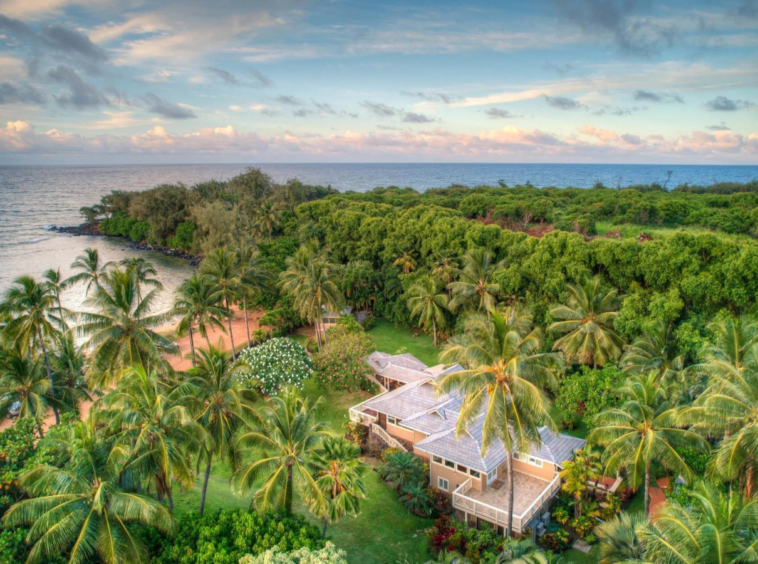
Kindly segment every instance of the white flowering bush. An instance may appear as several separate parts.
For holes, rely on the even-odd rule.
[[[302,390],[302,382],[313,374],[313,365],[308,354],[300,344],[293,340],[286,338],[274,338],[256,347],[244,349],[240,354],[240,358],[247,364],[247,368],[242,371],[239,377],[240,382],[251,387],[257,385],[262,393],[269,396],[275,395],[286,386],[293,386]]]
[[[346,554],[343,550],[337,549],[333,543],[327,542],[323,549],[316,549],[302,548],[293,552],[287,553],[282,552],[278,546],[275,546],[271,549],[255,557],[249,554],[240,559],[239,564],[347,564]]]

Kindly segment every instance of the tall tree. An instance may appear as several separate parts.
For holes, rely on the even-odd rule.
[[[47,346],[48,341],[59,334],[62,322],[52,315],[57,306],[54,294],[47,284],[39,283],[30,276],[22,276],[14,281],[13,286],[7,291],[3,307],[12,318],[6,325],[5,332],[20,343],[22,350],[37,349],[41,351],[50,385],[50,398],[55,399],[54,385]],[[60,421],[58,409],[53,401],[52,407],[57,425]]]
[[[502,267],[505,261],[496,261],[492,252],[482,248],[476,248],[464,254],[462,258],[463,267],[455,270],[457,280],[448,284],[453,296],[449,308],[454,311],[463,306],[473,303],[477,310],[489,312],[494,309],[500,288],[494,280],[494,273]]]
[[[272,397],[259,411],[260,417],[252,420],[249,427],[240,432],[236,443],[242,448],[249,449],[257,455],[236,472],[235,482],[237,491],[243,494],[256,490],[251,503],[264,511],[274,507],[282,507],[288,515],[292,512],[293,495],[296,489],[306,501],[318,496],[318,485],[309,471],[307,461],[315,452],[324,436],[328,435],[323,423],[317,420],[316,411],[322,400],[313,404],[303,398],[295,388],[288,388],[280,396]],[[258,484],[258,478],[263,478],[263,484]]]
[[[262,236],[266,236],[271,240],[273,236],[273,232],[279,225],[279,212],[276,206],[269,200],[265,200],[258,205],[258,208],[253,220],[257,230]]]
[[[42,357],[33,357],[18,345],[10,349],[0,351],[0,417],[6,416],[11,408],[17,403],[18,417],[33,419],[42,431],[41,425],[49,407],[60,408],[61,404],[51,392],[50,380],[45,376]]]
[[[56,398],[67,408],[80,417],[79,407],[82,401],[89,401],[93,399],[86,385],[86,373],[88,361],[82,347],[77,345],[71,332],[68,331],[57,338],[57,346],[50,358],[53,375],[53,384]]]
[[[92,289],[99,286],[100,277],[103,272],[104,265],[101,264],[98,249],[86,248],[83,255],[79,255],[71,265],[71,268],[80,272],[70,277],[64,281],[64,286],[69,287],[81,283],[86,283],[85,292],[87,296]]]
[[[70,564],[78,564],[96,558],[107,564],[140,564],[146,562],[145,547],[129,527],[132,522],[154,527],[165,533],[172,533],[176,523],[166,508],[149,497],[125,491],[120,487],[122,467],[127,457],[127,450],[110,440],[96,435],[95,417],[86,422],[77,423],[71,430],[71,435],[59,445],[67,451],[66,464],[61,468],[48,465],[38,465],[21,476],[20,486],[32,496],[13,505],[2,518],[7,527],[31,525],[26,541],[33,546],[27,560],[28,564],[43,563],[67,553]]]
[[[92,383],[107,387],[123,369],[136,365],[155,367],[164,362],[161,355],[165,353],[174,353],[178,350],[175,344],[154,330],[168,319],[167,314],[150,315],[157,298],[157,290],[153,289],[142,297],[138,298],[138,283],[135,277],[121,269],[113,268],[100,277],[100,283],[93,295],[85,301],[85,305],[95,309],[94,313],[87,312],[80,314],[84,322],[78,327],[79,333],[88,337],[84,347],[93,348],[89,374]]]
[[[623,469],[627,470],[631,484],[635,487],[644,484],[644,514],[649,515],[649,494],[651,466],[654,462],[689,479],[693,478],[693,472],[677,450],[678,446],[708,451],[708,443],[691,430],[677,428],[677,411],[671,408],[664,391],[659,385],[656,372],[631,378],[619,391],[625,402],[619,407],[599,413],[593,422],[595,426],[590,433],[588,439],[591,444],[596,444],[605,448],[602,457],[606,467],[606,473],[613,474]]]
[[[248,312],[248,300],[254,297],[258,293],[264,291],[274,281],[274,277],[263,267],[260,255],[256,248],[245,245],[241,245],[235,251],[235,257],[240,275],[239,293],[242,300],[242,304],[245,316],[245,321],[246,335],[248,347],[251,346]]]
[[[575,508],[576,516],[579,517],[582,513],[582,502],[588,488],[588,482],[593,481],[596,485],[602,473],[603,468],[600,459],[600,454],[594,451],[591,445],[587,444],[584,448],[575,452],[574,459],[565,463],[561,472],[562,481],[561,489],[575,498]]]
[[[223,248],[219,249],[207,256],[200,269],[201,273],[207,275],[209,280],[218,287],[220,293],[223,299],[226,309],[233,313],[231,306],[237,298],[240,281],[240,271],[234,254],[230,249]],[[233,356],[235,353],[235,348],[232,323],[233,315],[228,316],[228,325],[231,348]]]
[[[65,283],[60,274],[60,269],[49,269],[43,274],[44,282],[50,292],[54,298],[57,314],[60,326],[64,329],[67,327],[66,316],[70,314],[69,310],[64,309],[61,302],[61,294],[66,288]]]
[[[366,498],[366,489],[362,479],[369,467],[362,462],[360,447],[340,437],[325,437],[322,442],[321,446],[314,454],[311,461],[317,488],[317,494],[310,502],[311,511],[318,517],[323,519],[323,538],[326,538],[328,524],[337,522],[345,515],[356,516],[360,511],[360,501]]]
[[[645,548],[640,537],[643,531],[648,525],[648,519],[640,512],[623,512],[617,516],[600,524],[594,529],[600,545],[600,564],[607,564],[644,562]]]
[[[141,289],[142,285],[151,286],[158,290],[163,290],[163,285],[158,279],[152,277],[157,276],[157,272],[153,264],[141,257],[131,257],[120,261],[120,266],[137,280],[138,298],[141,298]]]
[[[145,478],[154,483],[159,500],[168,499],[169,507],[173,512],[173,480],[177,480],[183,488],[189,489],[194,485],[195,477],[188,454],[197,451],[206,438],[206,431],[194,419],[186,405],[188,398],[195,390],[188,383],[178,384],[160,378],[156,370],[147,371],[143,366],[135,366],[126,370],[119,382],[118,388],[108,392],[101,400],[103,406],[110,410],[111,426],[117,440],[131,447],[125,468],[132,470],[141,478]]]
[[[624,343],[621,338],[613,329],[613,321],[618,315],[618,292],[614,289],[606,292],[602,290],[600,277],[596,277],[582,286],[574,284],[567,284],[569,296],[567,304],[554,306],[550,309],[551,316],[560,320],[548,326],[548,331],[566,334],[554,343],[554,349],[563,351],[569,361],[576,360],[584,365],[592,363],[594,367],[601,366],[610,360],[619,357]]]
[[[539,549],[531,539],[508,539],[502,545],[501,552],[495,560],[495,564],[548,564],[548,558],[544,552]]]
[[[442,391],[448,393],[456,389],[462,394],[463,400],[456,426],[456,435],[460,435],[477,422],[483,411],[482,432],[482,455],[497,440],[501,441],[509,457],[508,471],[509,505],[506,536],[510,537],[512,529],[514,487],[512,457],[514,452],[527,451],[530,447],[541,443],[538,427],[545,425],[553,429],[555,425],[550,415],[550,402],[543,388],[556,386],[556,374],[560,367],[560,357],[554,353],[541,353],[542,335],[538,328],[531,331],[523,329],[531,325],[531,316],[516,308],[506,308],[499,311],[493,308],[489,316],[482,313],[471,314],[464,320],[463,331],[451,339],[443,349],[441,361],[457,361],[463,365],[464,370],[443,376],[439,384]]]
[[[210,347],[207,351],[199,350],[196,354],[196,367],[189,371],[190,382],[194,388],[194,397],[197,404],[196,419],[210,438],[210,445],[203,451],[207,462],[204,476],[199,511],[203,514],[205,505],[208,483],[210,478],[213,459],[216,454],[230,464],[233,470],[237,469],[240,460],[234,437],[246,418],[253,414],[252,407],[256,394],[251,390],[240,386],[237,377],[246,365],[240,361],[229,362],[225,353],[217,348]]]
[[[205,275],[196,274],[183,282],[177,290],[172,314],[181,317],[177,329],[178,336],[189,332],[192,362],[194,367],[195,359],[195,348],[193,328],[196,323],[200,334],[205,339],[209,350],[211,345],[208,335],[208,330],[214,327],[226,332],[222,321],[232,314],[222,303],[223,297],[219,288],[212,283]]]
[[[425,276],[415,284],[408,290],[409,298],[407,304],[412,318],[419,318],[420,325],[428,330],[430,324],[433,330],[433,338],[434,346],[437,347],[437,328],[445,324],[445,312],[448,308],[449,302],[448,296],[444,292],[440,292],[438,282],[430,276]]]

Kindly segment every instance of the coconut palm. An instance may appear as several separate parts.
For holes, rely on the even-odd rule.
[[[71,332],[66,332],[57,339],[57,346],[50,360],[53,373],[53,383],[56,396],[66,408],[79,416],[79,404],[84,401],[91,401],[93,398],[86,386],[87,358],[84,353],[83,347],[77,346]]]
[[[80,272],[70,277],[63,282],[66,287],[70,287],[79,283],[86,283],[85,295],[89,295],[91,290],[98,287],[101,275],[104,271],[104,265],[101,264],[98,249],[86,248],[83,255],[79,255],[71,265],[71,268]]]
[[[529,539],[522,539],[518,540],[512,539],[508,539],[502,545],[501,552],[495,561],[495,564],[548,564],[548,559],[545,553],[538,549],[534,542]]]
[[[392,483],[396,490],[399,492],[407,485],[418,481],[425,478],[426,475],[423,464],[420,459],[411,452],[406,452],[399,451],[389,453],[386,457],[384,464],[380,466],[378,471],[380,476],[384,481]]]
[[[432,266],[431,275],[441,283],[445,288],[454,280],[455,274],[458,267],[458,263],[452,255],[445,252],[440,252],[435,256],[435,260]],[[448,297],[452,296],[449,289],[448,291]]]
[[[453,312],[465,305],[474,304],[479,311],[489,311],[494,309],[500,288],[494,280],[494,273],[502,267],[505,261],[496,261],[492,252],[482,248],[476,248],[464,254],[462,258],[463,268],[456,269],[457,280],[448,284],[453,297],[450,303],[450,308]]]
[[[641,533],[648,525],[648,519],[641,513],[624,512],[615,517],[598,525],[594,531],[600,543],[600,564],[610,564],[640,562],[644,562],[645,549],[640,537]]]
[[[420,325],[428,330],[430,324],[433,330],[433,341],[435,348],[437,345],[437,328],[445,324],[445,312],[448,308],[449,302],[448,296],[443,292],[439,292],[439,285],[437,281],[430,276],[425,276],[411,287],[408,292],[409,296],[407,303],[412,319],[419,318]]]
[[[322,438],[328,435],[323,423],[317,420],[316,411],[321,403],[321,399],[312,404],[294,388],[288,388],[280,396],[271,398],[260,410],[258,418],[252,420],[248,428],[241,431],[236,442],[242,448],[250,449],[256,456],[239,470],[235,475],[236,490],[243,495],[256,489],[250,506],[257,505],[260,510],[265,511],[273,507],[282,507],[288,515],[292,512],[293,495],[296,489],[306,501],[318,496],[318,485],[308,469],[307,461],[315,453]],[[264,478],[263,484],[258,485],[258,478]]]
[[[57,304],[54,293],[47,284],[37,282],[33,277],[23,276],[14,281],[12,287],[7,291],[3,307],[11,317],[5,328],[5,333],[13,337],[23,350],[37,349],[41,351],[50,385],[49,393],[51,398],[55,398],[54,386],[47,345],[48,340],[57,336],[63,323],[52,315],[57,308]],[[61,421],[57,406],[53,401],[52,407],[57,425]]]
[[[159,280],[151,277],[158,274],[153,264],[140,257],[131,257],[120,261],[120,266],[137,279],[138,297],[140,297],[141,289],[141,285],[148,285],[158,290],[163,290],[163,285]]]
[[[311,461],[318,493],[309,503],[312,513],[323,520],[323,538],[326,538],[328,524],[337,522],[345,515],[357,516],[360,511],[360,501],[366,498],[366,491],[363,481],[363,476],[369,467],[361,460],[361,450],[359,446],[340,437],[325,437],[320,447],[313,455]]]
[[[262,235],[266,234],[270,240],[273,236],[273,232],[279,225],[279,212],[275,205],[269,200],[264,200],[258,207],[257,212],[253,218],[254,224],[258,232]]]
[[[677,427],[677,411],[671,408],[664,391],[659,385],[656,372],[645,375],[630,378],[618,392],[625,399],[620,407],[604,411],[597,415],[593,422],[594,427],[588,437],[590,443],[605,447],[602,457],[607,473],[612,474],[626,468],[633,488],[644,484],[644,501],[645,515],[649,514],[650,469],[653,462],[692,480],[693,472],[677,451],[677,447],[688,447],[707,452],[708,444],[702,437],[690,430]]]
[[[206,438],[206,432],[195,420],[186,406],[188,395],[194,392],[190,384],[177,384],[161,379],[156,370],[148,372],[143,366],[139,365],[126,370],[119,380],[118,388],[111,391],[102,398],[101,402],[106,409],[110,409],[111,427],[118,441],[131,446],[129,457],[125,462],[125,468],[133,471],[137,476],[146,478],[154,484],[159,500],[168,499],[169,508],[173,511],[173,483],[175,479],[185,490],[194,486],[195,478],[188,455],[190,451],[197,451]]]
[[[234,253],[226,248],[222,248],[208,255],[201,266],[200,272],[208,277],[209,281],[216,286],[224,302],[226,309],[232,312],[231,305],[237,297],[240,280],[240,271]],[[235,349],[232,326],[233,315],[228,316],[228,328],[232,354],[235,354]]]
[[[274,282],[275,278],[268,271],[264,269],[259,252],[254,247],[243,245],[236,249],[235,253],[235,257],[240,274],[240,281],[239,294],[242,300],[243,311],[245,312],[245,321],[246,335],[248,347],[251,346],[248,312],[248,300],[257,294],[269,288],[270,284]]]
[[[0,417],[5,417],[12,406],[17,405],[19,418],[31,418],[40,426],[49,407],[59,408],[63,406],[51,392],[50,380],[46,377],[42,357],[33,357],[18,346],[9,349],[0,351]]]
[[[60,269],[49,269],[42,275],[45,280],[44,283],[52,294],[55,302],[55,309],[58,315],[58,319],[62,327],[66,327],[65,316],[70,314],[70,312],[62,307],[61,298],[61,294],[66,288],[65,283],[61,276]]]
[[[222,460],[230,464],[233,470],[237,469],[239,462],[239,454],[234,439],[235,434],[241,426],[246,415],[252,414],[252,405],[256,398],[255,392],[239,385],[237,377],[246,366],[242,361],[229,362],[225,353],[218,348],[210,347],[207,351],[199,350],[196,354],[196,367],[188,372],[189,380],[194,389],[193,395],[197,404],[196,419],[205,431],[210,439],[208,448],[202,451],[207,461],[203,482],[200,504],[200,515],[204,512],[208,484],[214,456],[220,456]]]
[[[667,501],[649,527],[641,529],[641,537],[646,550],[646,560],[650,562],[672,564],[738,564],[757,561],[758,537],[756,533],[756,522],[758,518],[758,498],[743,498],[736,490],[726,493],[719,491],[718,487],[703,482],[696,485],[687,502]]]
[[[135,277],[122,269],[114,268],[101,275],[99,285],[94,292],[85,302],[85,306],[95,308],[95,313],[81,313],[83,323],[77,328],[80,334],[89,337],[84,346],[92,349],[89,375],[92,382],[100,386],[107,386],[124,369],[135,365],[156,366],[165,362],[162,358],[162,353],[174,353],[179,349],[170,340],[154,331],[169,318],[167,314],[149,315],[157,298],[157,290],[153,289],[142,297],[138,298],[138,283]]]
[[[199,334],[205,338],[209,350],[211,346],[207,330],[215,328],[226,332],[222,321],[230,316],[231,312],[223,306],[220,289],[212,283],[205,275],[196,274],[190,278],[184,281],[177,290],[172,315],[181,316],[177,329],[177,334],[182,335],[188,332],[190,339],[191,356],[194,367],[195,357],[195,348],[193,327],[197,324]]]
[[[393,263],[393,265],[402,268],[403,274],[408,274],[416,268],[417,264],[415,259],[410,252],[402,252],[396,259]]]
[[[551,316],[560,320],[548,326],[548,331],[566,334],[554,343],[554,349],[563,351],[568,361],[576,360],[582,364],[592,364],[596,367],[601,366],[610,360],[619,357],[624,343],[621,338],[613,329],[613,322],[618,315],[618,292],[614,289],[606,292],[601,289],[601,281],[599,277],[595,277],[584,285],[568,284],[569,299],[566,305],[553,306],[550,310]]]
[[[294,256],[287,259],[287,268],[280,276],[280,288],[294,297],[294,308],[303,317],[316,326],[317,341],[320,349],[322,334],[326,342],[326,332],[321,329],[322,325],[321,321],[324,310],[338,311],[343,301],[343,297],[336,283],[339,267],[328,258],[312,249],[304,246]]]
[[[542,388],[556,385],[556,374],[560,368],[560,357],[554,353],[541,353],[542,335],[538,328],[528,333],[523,327],[530,325],[530,316],[517,308],[493,309],[489,316],[481,313],[470,314],[464,321],[462,332],[451,339],[442,352],[441,361],[455,360],[464,366],[464,370],[445,375],[439,382],[441,390],[447,393],[457,390],[462,394],[463,400],[456,426],[457,437],[482,419],[482,456],[496,439],[501,441],[507,452],[525,451],[541,442],[538,427],[545,425],[551,428],[556,427],[549,413],[551,403]],[[508,461],[509,506],[506,537],[511,535],[513,511],[513,468],[510,455]]]
[[[120,486],[123,465],[128,455],[124,447],[96,435],[94,417],[86,422],[81,422],[72,427],[70,437],[60,443],[67,451],[67,460],[63,468],[47,465],[38,465],[21,476],[20,486],[32,496],[15,504],[6,512],[3,521],[6,527],[30,526],[26,541],[33,545],[27,560],[28,564],[44,563],[67,553],[69,563],[74,564],[98,559],[107,564],[133,564],[146,562],[145,547],[129,526],[133,523],[155,527],[163,533],[172,533],[176,523],[167,509],[149,497],[122,490]]]

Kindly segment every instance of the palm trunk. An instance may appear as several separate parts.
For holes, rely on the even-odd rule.
[[[322,349],[321,338],[320,328],[318,318],[315,321],[315,330],[317,341],[318,350],[320,351]]]
[[[513,509],[514,497],[514,493],[513,489],[514,485],[513,466],[512,461],[512,452],[508,457],[508,471],[509,493],[508,492],[509,500],[509,506],[506,530],[506,538],[510,539],[512,535]]]
[[[243,300],[243,304],[245,319],[246,334],[247,340],[247,345],[249,349],[251,347],[250,334],[248,315],[246,299],[246,296]]]
[[[38,334],[46,368],[47,374],[51,388],[50,389],[50,394],[53,401],[55,398],[54,382],[53,381],[51,368],[47,351],[42,336],[41,330],[38,328]],[[53,405],[52,407],[55,419],[55,423],[56,425],[60,424],[60,416],[57,408]]]
[[[437,346],[437,337],[436,322],[437,321],[433,320],[433,342],[435,349]]]
[[[322,539],[326,539],[326,536],[328,524],[328,517],[324,517],[324,520],[322,534]]]
[[[292,511],[293,494],[292,490],[293,484],[293,478],[292,467],[290,464],[287,468],[287,486],[284,505],[285,511],[287,515],[291,515]]]
[[[644,497],[644,510],[645,516],[649,516],[650,506],[649,488],[650,476],[650,461],[646,462],[645,471]]]
[[[211,345],[208,335],[207,330],[206,331],[204,337],[209,351],[210,351]]]
[[[234,316],[234,312],[230,309],[228,297],[226,297],[225,300],[227,310],[231,311],[231,315],[228,319],[229,332],[232,354],[232,358],[234,358],[235,351],[235,347],[233,338],[232,323],[232,319]]]
[[[193,334],[192,323],[190,323],[189,328],[189,336],[190,340],[191,354],[192,366],[194,367],[196,366],[194,341]]]
[[[199,512],[203,515],[205,506],[207,490],[209,479],[211,472],[211,467],[214,450],[214,447],[212,446],[208,454],[208,460],[205,472],[203,486],[201,496]]]
[[[326,331],[326,328],[322,318],[321,324],[323,332],[323,337],[324,345],[325,347],[328,343]]]
[[[172,486],[169,482],[166,486],[167,500],[168,498],[169,508],[170,510],[173,514],[174,508],[173,498],[172,491]]]

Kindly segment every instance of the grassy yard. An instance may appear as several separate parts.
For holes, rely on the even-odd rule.
[[[430,366],[438,364],[439,349],[435,348],[431,337],[419,331],[418,336],[414,338],[414,332],[406,328],[398,327],[387,321],[379,319],[374,327],[368,332],[373,339],[378,351],[394,354],[401,352],[411,353],[423,362]]]

